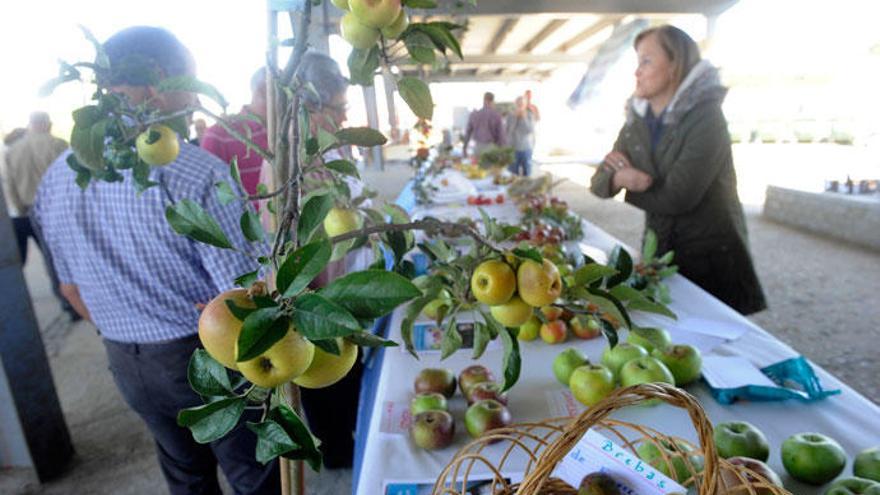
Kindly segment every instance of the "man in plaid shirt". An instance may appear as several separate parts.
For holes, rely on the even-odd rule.
[[[115,382],[126,402],[142,417],[155,439],[159,462],[172,494],[220,494],[216,470],[218,462],[236,493],[278,493],[280,489],[277,461],[264,466],[255,460],[256,436],[244,426],[244,420],[258,421],[258,411],[246,411],[241,423],[227,436],[206,446],[195,443],[189,430],[176,424],[178,410],[203,403],[188,385],[187,368],[190,356],[199,345],[197,304],[207,302],[223,290],[230,289],[236,276],[255,270],[258,265],[244,253],[263,247],[248,244],[239,230],[239,219],[247,205],[235,201],[223,207],[213,191],[216,182],[227,181],[240,196],[243,191],[230,180],[228,165],[197,146],[183,143],[175,163],[152,169],[150,179],[158,184],[139,195],[131,182],[131,170],[123,170],[124,182],[94,182],[82,191],[75,183],[75,174],[65,163],[69,150],[52,164],[40,185],[34,207],[34,218],[41,228],[58,272],[62,293],[85,319],[93,321],[102,336]],[[159,28],[133,27],[116,33],[103,45],[113,68],[134,57],[153,65],[162,77],[195,75],[195,64],[189,51],[170,33]],[[236,250],[226,250],[198,243],[173,232],[163,214],[167,205],[185,199],[193,200],[216,219]],[[107,84],[136,104],[148,100],[164,113],[178,111],[196,102],[192,93],[158,93],[141,74],[113,74]]]

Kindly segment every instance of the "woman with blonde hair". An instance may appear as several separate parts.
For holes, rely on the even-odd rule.
[[[602,198],[614,197],[621,189],[626,190],[625,201],[646,211],[646,228],[654,230],[658,238],[658,253],[674,250],[680,273],[742,314],[750,314],[766,309],[766,301],[749,252],[745,220],[738,194],[727,123],[720,106],[728,90],[721,85],[718,69],[701,59],[697,45],[683,30],[667,25],[646,29],[636,37],[634,46],[638,56],[635,93],[627,103],[627,119],[613,147],[591,179],[591,192]]]

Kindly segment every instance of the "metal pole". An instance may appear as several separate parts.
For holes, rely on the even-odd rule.
[[[399,133],[399,118],[396,109],[395,100],[396,82],[394,77],[387,68],[383,68],[383,75],[384,85],[388,115],[388,122],[391,130],[390,132],[392,140],[394,143],[398,142],[400,138]]]
[[[368,122],[369,127],[379,130],[379,121],[377,101],[375,85],[362,87]],[[369,149],[369,155],[371,163],[379,169],[384,170],[384,166],[381,147],[376,146]]]

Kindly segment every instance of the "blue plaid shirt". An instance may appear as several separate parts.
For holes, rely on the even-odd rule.
[[[103,337],[113,341],[145,343],[178,339],[196,333],[199,313],[194,305],[207,302],[222,291],[231,288],[236,277],[259,267],[253,259],[239,252],[263,251],[266,246],[249,244],[240,232],[239,221],[246,206],[237,201],[221,207],[214,191],[214,183],[227,180],[240,195],[242,190],[231,182],[228,165],[199,147],[182,143],[178,159],[168,166],[153,168],[150,178],[159,184],[138,195],[132,183],[129,170],[122,171],[124,182],[92,182],[85,191],[75,184],[75,173],[65,164],[69,151],[63,154],[50,166],[39,187],[33,212],[34,220],[42,231],[61,282],[75,285]],[[214,217],[238,251],[218,248],[193,241],[174,232],[165,218],[165,206],[186,198],[193,200]]]

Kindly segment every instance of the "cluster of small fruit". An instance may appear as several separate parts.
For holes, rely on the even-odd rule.
[[[410,429],[410,435],[418,447],[428,450],[441,449],[450,445],[454,439],[455,429],[455,421],[449,410],[447,400],[454,396],[456,389],[456,378],[451,370],[440,368],[429,368],[421,370],[414,383],[415,397],[411,400],[410,409],[413,419]],[[502,392],[491,371],[482,365],[471,365],[460,372],[457,382],[462,394],[469,406],[465,414],[465,428],[472,437],[476,438],[491,430],[509,425],[511,421],[511,414],[507,408],[508,400],[506,393]]]
[[[842,473],[847,461],[846,453],[837,441],[825,435],[817,433],[800,433],[789,436],[782,444],[780,451],[784,468],[792,478],[805,483],[818,486],[829,482]],[[743,466],[772,484],[782,488],[783,484],[777,473],[766,464],[770,454],[769,444],[765,435],[755,426],[743,420],[715,424],[714,439],[719,456],[736,465]],[[842,478],[836,481],[825,491],[826,495],[870,494],[880,495],[880,447],[872,447],[856,455],[853,467],[853,477]],[[741,486],[742,481],[731,472],[722,472],[722,487],[729,489]],[[756,483],[757,478],[747,476],[747,482]],[[757,494],[770,493],[767,489],[757,489]]]
[[[505,199],[503,194],[498,194],[494,199],[490,197],[479,194],[476,196],[469,196],[467,199],[467,205],[477,205],[479,206],[497,204],[503,204]]]
[[[600,364],[594,364],[577,348],[566,349],[553,360],[553,372],[558,381],[570,389],[575,399],[587,406],[593,406],[612,392],[618,384],[625,387],[645,383],[661,382],[679,386],[684,386],[697,380],[701,374],[702,359],[699,350],[689,345],[673,345],[669,333],[664,329],[645,327],[633,327],[628,334],[627,341],[604,350]],[[658,404],[656,400],[645,404]]]
[[[399,0],[331,0],[334,5],[347,12],[341,19],[340,29],[342,37],[355,48],[363,50],[369,49],[377,43],[382,35],[385,39],[396,39],[405,31],[409,24],[409,20]]]
[[[548,243],[552,244],[567,240],[579,240],[583,235],[580,217],[569,210],[567,202],[556,197],[545,195],[534,195],[528,197],[520,203],[519,210],[522,215],[523,224],[529,227],[529,237],[522,240],[530,240],[541,245]],[[554,240],[550,237],[558,237]]]
[[[586,340],[595,338],[601,335],[601,325],[597,317],[591,314],[584,314],[576,315],[562,308],[555,306],[545,306],[540,309],[540,316],[533,314],[526,323],[519,327],[518,339],[524,341],[533,341],[539,336],[545,342],[549,344],[557,344],[567,340],[569,333],[580,339]],[[588,305],[587,311],[596,310],[592,305]]]
[[[479,179],[483,179],[487,177],[489,173],[489,171],[480,167],[476,164],[472,163],[470,164],[460,164],[457,168],[464,173],[467,178],[473,180]]]
[[[526,230],[522,231],[515,236],[515,241],[526,241],[535,246],[556,245],[562,242],[565,238],[565,233],[561,228],[548,225],[539,221],[534,223]]]
[[[534,315],[534,309],[550,305],[560,296],[563,287],[560,273],[555,264],[544,258],[541,263],[531,259],[523,259],[515,269],[510,262],[517,263],[518,259],[512,256],[505,260],[493,259],[482,262],[474,271],[470,281],[471,291],[477,301],[490,306],[491,316],[505,327],[516,328],[526,324]]]

